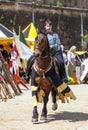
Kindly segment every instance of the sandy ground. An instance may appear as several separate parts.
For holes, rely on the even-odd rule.
[[[19,96],[14,96],[16,97],[12,99],[8,99],[7,102],[4,102],[0,100],[0,130],[88,130],[88,84],[84,85],[83,84],[79,85],[70,85],[71,88],[75,93],[77,97],[77,100],[75,101],[71,101],[70,104],[62,104],[59,100],[58,103],[58,109],[55,111],[54,112],[51,108],[51,99],[49,100],[48,105],[48,118],[46,122],[42,122],[39,120],[40,121],[36,124],[34,124],[31,122],[32,112],[32,106],[31,93],[31,89],[27,90],[21,86],[21,88],[23,92],[24,93]],[[41,104],[38,105],[39,114],[40,116],[42,106]]]

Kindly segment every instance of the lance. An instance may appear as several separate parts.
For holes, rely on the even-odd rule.
[[[9,67],[4,58],[1,52],[0,53],[0,59],[2,62],[2,68],[4,72],[6,80],[7,80],[12,87],[13,90],[16,95],[20,95],[21,92],[22,94],[22,92],[18,85],[14,80],[12,77],[12,75],[9,69]]]

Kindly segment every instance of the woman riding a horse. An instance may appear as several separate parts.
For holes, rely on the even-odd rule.
[[[60,100],[64,103],[67,101],[68,103],[68,98],[66,97],[69,97],[74,100],[77,98],[75,96],[69,87],[63,81],[60,77],[58,73],[57,75],[56,68],[57,68],[56,65],[57,64],[55,59],[50,55],[50,50],[48,40],[46,35],[42,33],[39,33],[35,40],[34,46],[34,50],[35,56],[33,65],[31,69],[30,76],[31,74],[31,87],[32,91],[33,107],[34,105],[33,112],[32,121],[34,122],[38,121],[38,116],[37,103],[43,101],[44,104],[43,107],[41,115],[41,119],[44,119],[44,121],[47,117],[47,108],[46,106],[48,101],[48,97],[51,90],[53,89],[55,93],[52,95],[54,96],[53,103],[53,109],[54,111],[57,107],[56,100],[56,95],[58,94]]]

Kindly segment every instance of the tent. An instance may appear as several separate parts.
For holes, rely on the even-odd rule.
[[[32,22],[22,31],[25,39],[29,47],[33,50],[34,46],[34,42],[37,35],[37,31],[33,23]]]
[[[81,55],[82,55],[86,53],[88,52],[86,51],[76,51],[76,54]]]
[[[84,53],[88,53],[87,51],[76,51],[76,54],[81,55],[86,54]],[[67,54],[67,52],[70,50],[65,50]]]
[[[6,50],[9,50],[7,49],[10,44],[13,43],[13,34],[9,29],[4,26],[5,25],[0,24],[0,44],[4,44],[3,45]]]

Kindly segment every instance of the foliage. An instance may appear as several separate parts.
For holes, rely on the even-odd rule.
[[[16,15],[14,15],[13,19],[10,19],[10,23],[12,26],[12,28],[14,28],[16,23]]]
[[[57,1],[57,5],[56,6],[60,8],[62,7],[62,3],[59,1]]]
[[[4,19],[4,15],[2,14],[0,18],[0,19]]]
[[[86,50],[88,50],[88,34],[86,34],[83,36],[85,45]]]
[[[83,40],[87,43],[85,44],[88,44],[88,34],[85,34],[83,38],[85,39]]]

